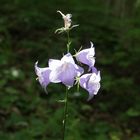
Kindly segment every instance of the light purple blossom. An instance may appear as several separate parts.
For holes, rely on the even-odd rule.
[[[95,68],[93,73],[85,74],[81,76],[79,82],[81,87],[83,87],[85,89],[89,92],[89,95],[88,100],[90,100],[94,97],[93,96],[97,94],[99,89],[100,89],[100,82],[101,78],[100,75],[100,71],[95,71]]]
[[[94,59],[95,51],[95,47],[94,49],[93,44],[91,41],[91,48],[85,49],[84,49],[76,54],[75,57],[76,55],[76,60],[80,62],[89,66],[90,68],[94,66],[95,62],[95,57]]]
[[[38,77],[39,82],[44,89],[46,89],[47,85],[50,83],[50,79],[49,78],[51,70],[47,67],[43,68],[41,68],[37,66],[38,62],[36,62],[35,65],[35,70],[36,74]]]
[[[50,77],[50,81],[54,83],[58,83],[61,82],[65,85],[69,87],[72,87],[74,83],[75,77],[79,76],[84,72],[83,68],[79,67],[81,66],[76,65],[72,56],[69,52],[68,54],[64,55],[61,60],[51,59],[49,61],[49,67],[51,70]]]

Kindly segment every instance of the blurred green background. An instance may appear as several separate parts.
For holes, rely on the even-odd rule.
[[[63,26],[63,21],[60,15],[55,11],[60,10],[65,13],[69,13],[73,14],[73,24],[81,24],[76,28],[71,32],[72,44],[72,48],[78,50],[82,46],[85,48],[91,46],[89,41],[93,41],[96,51],[96,66],[101,72],[102,79],[101,84],[101,88],[98,94],[89,102],[86,101],[88,94],[85,90],[80,89],[80,94],[77,94],[75,88],[70,90],[69,99],[69,118],[67,126],[66,140],[140,140],[140,85],[139,87],[140,77],[139,69],[140,61],[140,0],[71,0],[69,1],[63,0],[0,0],[0,87],[0,140],[61,140],[62,132],[63,104],[57,101],[64,98],[65,87],[60,84],[50,84],[47,89],[49,94],[47,96],[36,79],[34,68],[34,64],[38,59],[40,67],[46,67],[49,58],[61,59],[63,53],[66,53],[66,34],[54,34],[55,30]]]

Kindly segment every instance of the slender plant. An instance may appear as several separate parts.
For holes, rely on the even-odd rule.
[[[86,90],[87,90],[89,94],[88,101],[92,99],[94,95],[98,94],[97,93],[100,88],[100,79],[101,81],[100,72],[94,67],[95,61],[95,56],[94,58],[95,52],[95,47],[94,49],[92,41],[91,43],[91,47],[86,49],[80,50],[75,54],[73,56],[70,52],[71,48],[70,31],[74,28],[78,26],[79,25],[71,25],[72,21],[71,19],[72,15],[70,14],[63,14],[60,10],[56,12],[60,13],[64,21],[64,27],[58,29],[54,32],[59,34],[65,32],[66,32],[67,36],[67,54],[66,54],[59,60],[53,59],[49,59],[48,63],[48,67],[42,68],[41,68],[37,66],[38,62],[35,63],[35,71],[39,81],[41,85],[44,89],[46,92],[46,88],[49,83],[61,83],[65,85],[66,87],[65,98],[63,101],[65,104],[64,108],[63,125],[63,133],[62,140],[65,140],[66,122],[67,122],[68,112],[68,93],[69,89],[73,87],[74,84],[77,84],[77,90],[79,90],[79,86],[80,86]],[[86,73],[84,69],[80,66],[76,64],[73,58],[74,57],[75,57],[77,61],[88,66],[88,72]]]

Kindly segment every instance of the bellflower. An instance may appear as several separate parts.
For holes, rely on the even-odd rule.
[[[36,62],[35,65],[35,70],[36,74],[38,77],[39,82],[44,89],[46,89],[47,85],[50,83],[50,79],[49,78],[51,70],[47,67],[43,68],[41,68],[37,66],[38,62]]]
[[[93,96],[97,94],[97,93],[100,88],[100,82],[101,78],[100,75],[100,71],[98,71],[94,68],[92,73],[82,75],[79,80],[80,86],[87,90],[89,93],[88,101],[89,100],[91,100]]]
[[[68,29],[71,25],[72,20],[71,19],[72,15],[71,14],[67,14],[65,15],[60,11],[56,11],[61,14],[61,15],[64,20],[64,25],[65,29]]]
[[[68,54],[64,55],[61,60],[51,59],[49,61],[49,67],[51,70],[50,77],[50,81],[54,83],[58,83],[61,82],[65,85],[69,87],[72,87],[74,83],[75,77],[79,76],[84,72],[83,68],[79,67],[81,66],[76,65],[72,56],[69,52]]]
[[[95,62],[95,57],[94,59],[95,51],[95,47],[94,49],[93,44],[91,41],[91,47],[92,48],[84,49],[81,51],[77,53],[76,54],[75,56],[77,61],[78,61],[89,66],[90,68],[94,66]]]
[[[56,33],[59,32],[57,33],[61,33],[65,31],[70,30],[75,27],[79,26],[80,25],[75,25],[71,26],[72,20],[71,21],[72,14],[66,14],[66,15],[62,13],[62,12],[58,10],[57,12],[60,13],[64,21],[64,27],[58,29],[54,32]]]

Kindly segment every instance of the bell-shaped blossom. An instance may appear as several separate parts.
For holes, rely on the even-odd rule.
[[[95,47],[94,49],[93,44],[91,41],[91,48],[85,49],[84,49],[81,51],[77,53],[76,54],[75,56],[77,61],[78,61],[89,66],[90,68],[94,66],[95,62],[95,56],[94,58],[95,52]]]
[[[51,59],[49,61],[49,67],[51,70],[50,77],[50,81],[54,83],[58,83],[61,82],[65,85],[69,87],[72,87],[74,83],[75,77],[79,76],[84,72],[83,68],[79,67],[81,66],[76,65],[72,56],[69,52],[68,54],[64,55],[61,60]]]
[[[39,82],[44,89],[46,89],[47,85],[50,83],[50,79],[49,78],[51,70],[47,67],[43,68],[41,68],[37,66],[38,62],[36,62],[35,65],[35,70],[36,74],[38,77]]]
[[[91,100],[93,96],[97,94],[99,89],[100,89],[100,82],[101,78],[100,75],[100,71],[97,71],[95,68],[93,73],[91,73],[82,75],[79,80],[80,86],[87,90],[89,93],[88,101],[89,100]]]

